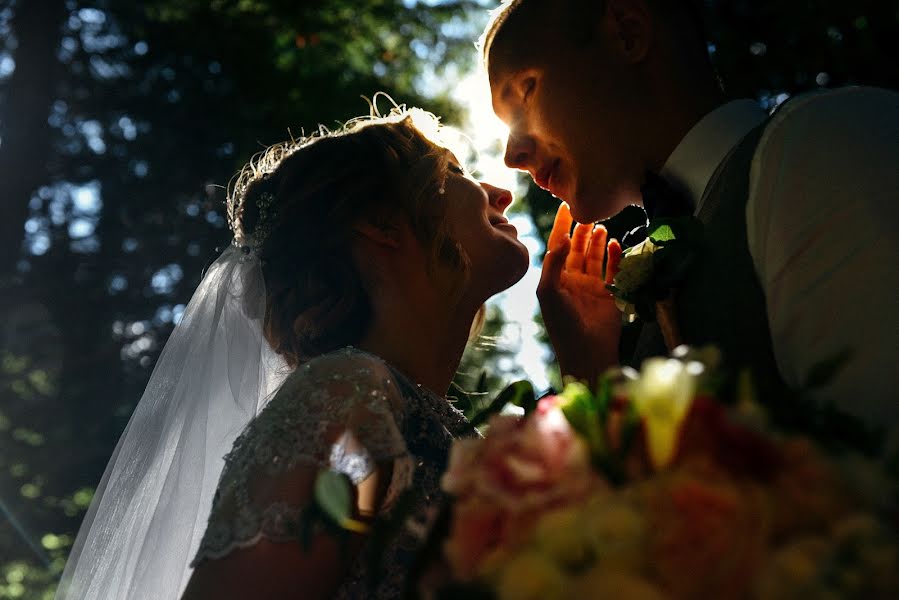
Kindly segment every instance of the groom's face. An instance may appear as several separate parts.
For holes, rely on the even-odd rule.
[[[528,172],[538,185],[569,204],[574,218],[580,222],[590,222],[612,215],[628,204],[639,200],[639,185],[645,168],[640,161],[641,153],[636,132],[640,130],[640,86],[633,71],[601,37],[580,48],[564,42],[551,45],[536,63],[512,67],[491,59],[488,72],[494,112],[510,129],[505,155],[506,166]]]

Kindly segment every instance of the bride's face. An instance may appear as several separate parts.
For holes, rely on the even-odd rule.
[[[469,288],[485,292],[485,298],[506,289],[523,277],[529,265],[529,257],[527,249],[519,239],[517,229],[507,221],[504,213],[513,200],[510,191],[478,181],[465,172],[456,158],[451,156],[444,186],[446,207],[445,217],[448,236],[460,245],[469,262]]]

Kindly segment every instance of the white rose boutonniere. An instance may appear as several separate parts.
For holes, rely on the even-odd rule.
[[[626,250],[619,266],[619,271],[612,284],[617,292],[615,296],[616,307],[632,322],[637,316],[636,304],[623,299],[627,296],[635,293],[649,282],[653,274],[653,261],[652,254],[660,247],[653,243],[650,238],[646,238],[644,241]]]
[[[667,345],[672,349],[682,343],[674,314],[674,292],[683,280],[700,251],[702,236],[702,223],[692,216],[660,219],[648,223],[646,240],[625,250],[618,272],[611,284],[607,286],[614,296],[616,305],[629,322],[639,318],[648,322],[659,321]]]

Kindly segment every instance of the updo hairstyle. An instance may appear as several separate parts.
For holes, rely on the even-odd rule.
[[[278,144],[259,154],[237,175],[228,192],[228,219],[237,243],[260,255],[267,295],[264,334],[274,350],[294,367],[313,357],[360,341],[371,321],[371,303],[351,253],[354,225],[363,221],[377,225],[404,217],[430,256],[429,270],[444,263],[464,274],[468,264],[460,247],[446,235],[443,218],[445,210],[442,193],[450,152],[437,143],[441,129],[435,116],[417,109],[394,108],[387,116],[359,117],[336,132],[321,130],[315,135]]]

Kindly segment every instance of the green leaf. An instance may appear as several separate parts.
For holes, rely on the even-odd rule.
[[[648,236],[654,244],[663,244],[667,242],[674,241],[676,237],[674,230],[668,223],[662,223],[657,225],[651,226]]]
[[[675,245],[689,247],[695,247],[701,242],[703,234],[703,225],[696,217],[692,216],[687,217],[659,218],[650,223],[647,230],[647,235],[654,244],[662,246]]]
[[[560,407],[562,411],[572,428],[588,443],[593,456],[599,455],[605,452],[607,446],[603,435],[600,410],[596,397],[591,393],[588,387],[578,382],[574,382],[567,385],[561,395],[564,400]]]
[[[322,510],[337,524],[341,524],[351,517],[352,497],[351,483],[345,475],[332,470],[321,470],[317,476],[314,489],[316,501]]]
[[[524,409],[525,414],[529,414],[535,410],[537,405],[537,400],[533,386],[529,381],[521,380],[510,385],[509,387],[513,388],[513,394],[511,403]]]
[[[526,414],[530,413],[536,406],[537,402],[532,384],[528,381],[523,380],[512,383],[508,386],[484,409],[472,417],[468,424],[459,435],[470,433],[478,426],[486,422],[491,416],[500,412],[504,406],[510,403],[524,408]]]

